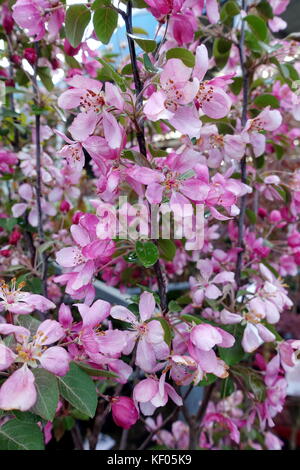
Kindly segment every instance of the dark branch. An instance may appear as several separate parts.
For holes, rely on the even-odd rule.
[[[245,52],[244,48],[245,34],[245,22],[242,20],[240,39],[238,46],[243,82],[243,102],[241,124],[244,129],[247,119],[248,102],[249,84],[249,79],[247,69],[245,63]],[[241,275],[243,258],[244,248],[244,223],[246,210],[247,196],[245,195],[241,197],[240,210],[238,225],[238,246],[240,250],[237,255],[237,259],[235,275],[235,280],[238,288],[240,287],[241,281]],[[246,154],[242,159],[240,164],[241,176],[241,182],[245,184],[247,179],[246,160]],[[243,0],[242,5],[242,9],[247,11],[247,0]]]

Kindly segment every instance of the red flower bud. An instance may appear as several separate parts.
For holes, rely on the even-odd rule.
[[[18,229],[14,229],[12,233],[10,234],[9,239],[9,243],[13,245],[16,245],[21,237],[21,234],[19,230]]]
[[[7,257],[9,257],[11,254],[11,250],[7,249],[2,249],[4,250],[0,250],[0,256]]]
[[[3,6],[2,9],[3,20],[2,23],[3,28],[7,34],[10,34],[12,32],[14,24],[14,22],[11,11],[5,6]]]
[[[261,207],[258,209],[258,215],[263,218],[267,215],[267,213],[266,209],[265,209]]]
[[[26,48],[24,51],[24,56],[31,65],[33,65],[35,64],[37,60],[37,56],[36,51],[32,48]]]
[[[16,54],[13,54],[11,58],[13,63],[17,65],[18,66],[20,66],[22,62],[22,60],[20,56]]]

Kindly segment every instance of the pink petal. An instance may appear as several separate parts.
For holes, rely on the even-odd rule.
[[[65,333],[60,323],[55,320],[52,320],[48,319],[41,323],[37,330],[36,334],[37,338],[36,342],[37,344],[48,345],[58,341],[59,340],[65,336]]]
[[[141,294],[139,304],[139,309],[140,317],[143,323],[144,322],[150,319],[153,314],[155,307],[155,300],[153,294],[149,292],[146,291]]]
[[[158,381],[151,378],[147,378],[139,382],[134,388],[133,395],[134,399],[138,402],[145,403],[149,401],[155,396],[158,391]]]
[[[1,387],[0,392],[0,409],[5,410],[12,410],[10,409],[25,411],[31,408],[36,402],[37,395],[34,383],[35,379],[33,373],[28,368],[26,364],[13,373],[4,383]]]
[[[121,306],[114,306],[111,308],[110,315],[111,317],[125,322],[133,324],[137,324],[137,320],[134,314],[129,310],[125,307]]]
[[[78,114],[73,121],[71,127],[70,125],[69,130],[74,140],[82,142],[86,140],[94,131],[99,118],[97,114],[91,110],[89,112],[83,113]]]
[[[196,61],[194,69],[193,76],[197,77],[200,81],[202,81],[209,67],[208,51],[207,50],[206,45],[202,44],[196,48]]]
[[[68,372],[69,368],[69,363],[71,359],[67,351],[63,348],[58,346],[54,346],[46,350],[39,359],[42,367],[52,373],[59,376],[64,376]]]
[[[156,364],[156,357],[152,346],[147,341],[146,339],[143,335],[139,340],[137,347],[136,356],[136,365],[146,372],[153,372],[154,369]]]

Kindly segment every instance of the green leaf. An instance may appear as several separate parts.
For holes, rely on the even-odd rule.
[[[104,6],[108,6],[112,3],[111,2],[110,0],[94,0],[92,4],[91,3],[91,8],[92,10],[96,10],[100,7]]]
[[[232,44],[232,42],[225,38],[217,38],[214,40],[213,47],[213,53],[216,63],[218,67],[223,67],[225,66],[227,62],[229,57]]]
[[[107,7],[101,7],[94,12],[93,21],[95,32],[99,40],[104,44],[108,44],[111,38],[111,37],[117,26],[118,20],[118,13],[112,9]]]
[[[67,10],[65,21],[65,31],[66,37],[72,46],[76,48],[81,42],[83,37],[84,32],[91,18],[91,14],[89,9],[84,5],[80,4],[70,6]]]
[[[186,66],[191,68],[195,66],[195,57],[192,52],[186,49],[178,47],[174,48],[172,48],[167,51],[166,56],[167,59],[176,58],[180,59]]]
[[[254,99],[254,104],[259,107],[262,108],[267,107],[265,106],[270,106],[274,108],[279,108],[280,106],[280,104],[277,98],[271,94],[269,94],[265,93],[267,94],[262,94],[258,96]]]
[[[156,41],[154,40],[149,39],[141,38],[138,36],[132,34],[128,34],[128,36],[132,39],[139,45],[142,50],[148,53],[152,52],[156,49],[157,45]]]
[[[221,394],[221,398],[224,398],[229,396],[234,392],[235,388],[235,387],[234,383],[231,377],[227,377],[226,379],[222,381]]]
[[[154,243],[150,242],[145,242],[137,241],[135,247],[136,253],[139,260],[142,264],[143,266],[147,268],[154,265],[158,259],[159,255],[157,246]]]
[[[82,67],[80,63],[72,56],[65,54],[65,61],[69,67],[77,69],[81,69]]]
[[[162,327],[164,331],[164,340],[169,347],[171,345],[172,337],[173,337],[172,330],[169,324],[165,318],[161,317],[155,317],[155,320],[158,320],[161,324]]]
[[[237,96],[241,92],[243,85],[243,78],[241,77],[234,77],[233,80],[233,84],[232,82],[229,86],[232,92]]]
[[[157,73],[158,71],[158,69],[154,67],[149,57],[145,52],[143,55],[143,57],[144,65],[146,70],[151,73]]]
[[[264,0],[262,0],[256,7],[256,8],[260,14],[264,19],[272,19],[274,15],[273,16],[273,12],[272,7],[268,1]]]
[[[143,28],[134,26],[132,29],[132,32],[135,34],[141,34],[147,36],[148,36],[148,32],[144,29]]]
[[[227,365],[231,366],[238,363],[245,357],[245,353],[242,347],[241,343],[244,331],[244,327],[240,325],[232,325],[228,326],[222,326],[222,328],[230,333],[234,336],[235,340],[234,345],[230,348],[226,348],[218,347],[220,358],[224,360]]]
[[[34,335],[39,327],[41,322],[32,316],[26,315],[19,315],[15,323],[26,328],[30,331],[31,335]]]
[[[192,323],[199,324],[204,323],[202,319],[193,315],[189,314],[184,314],[180,316],[180,318],[187,322]]]
[[[240,13],[240,9],[236,1],[231,0],[226,2],[222,9],[221,16],[222,19],[223,17],[223,21],[233,17],[239,14]]]
[[[104,81],[106,80],[110,80],[117,83],[123,91],[125,91],[127,87],[126,83],[123,77],[117,72],[115,70],[108,62],[100,58],[96,59],[103,65],[103,67],[100,71],[100,76],[99,74],[98,79],[103,80],[101,77],[101,73],[104,74]]]
[[[245,384],[249,391],[253,393],[256,399],[261,402],[264,401],[266,394],[266,387],[264,383],[263,377],[261,373],[250,368],[242,365],[237,365],[239,366],[234,366],[231,370],[232,374],[240,376]]]
[[[259,157],[255,158],[254,163],[256,168],[259,169],[263,168],[265,163],[265,157],[266,156],[262,155]]]
[[[53,84],[51,75],[50,70],[48,67],[38,67],[37,72],[37,73],[43,84],[48,91],[52,91],[54,87],[54,84]]]
[[[255,15],[249,15],[244,18],[245,19],[243,20],[247,22],[251,29],[258,39],[265,42],[268,36],[268,29],[265,21],[261,18]]]
[[[40,417],[28,411],[24,412],[17,410],[13,410],[13,413],[16,419],[17,419],[20,421],[30,423],[36,423],[39,421],[41,421]]]
[[[70,363],[70,371],[63,377],[58,378],[60,394],[78,410],[91,417],[95,415],[97,404],[97,394],[95,385],[91,378],[74,363]]]
[[[4,228],[5,230],[9,232],[13,230],[14,226],[18,223],[18,219],[13,217],[11,218],[0,218],[0,227]]]
[[[57,379],[53,374],[44,369],[38,368],[32,370],[35,377],[35,384],[37,392],[37,400],[35,404],[31,409],[32,412],[35,413],[43,418],[48,421],[53,421],[55,415],[58,402],[59,398],[59,393]]]
[[[256,222],[256,215],[251,209],[247,208],[246,209],[246,214],[250,222],[250,223],[254,225]]]
[[[208,373],[205,378],[201,380],[198,384],[198,386],[202,386],[205,387],[212,384],[213,383],[219,378],[213,374]]]
[[[115,373],[110,371],[97,369],[94,368],[85,363],[81,362],[76,362],[76,365],[90,376],[96,376],[109,378],[113,379],[118,378],[118,375]]]
[[[171,240],[167,239],[159,239],[158,242],[159,251],[162,257],[168,261],[172,261],[176,253],[176,247],[175,243]]]
[[[168,305],[168,310],[171,312],[178,312],[182,311],[182,307],[174,300],[171,300]]]
[[[24,422],[14,418],[9,421],[0,427],[0,450],[44,450],[43,434],[38,425],[32,423]]]

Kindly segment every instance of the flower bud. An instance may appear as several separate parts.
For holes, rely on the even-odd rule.
[[[139,414],[133,400],[128,397],[123,396],[119,397],[112,398],[112,416],[115,423],[119,426],[125,429],[128,429],[134,425],[137,421],[139,417]]]
[[[37,60],[37,56],[36,51],[32,48],[26,48],[24,51],[24,58],[32,65],[34,65],[35,64]]]
[[[10,234],[9,239],[9,243],[12,245],[16,245],[20,239],[21,238],[21,234],[19,230],[18,229],[14,229],[12,233]]]
[[[273,223],[277,223],[281,221],[282,220],[281,213],[277,210],[272,210],[268,217],[270,222]]]
[[[60,205],[60,210],[63,212],[67,213],[70,209],[70,207],[71,207],[69,202],[65,200],[63,200]]]
[[[10,34],[12,32],[14,24],[14,22],[11,11],[4,5],[2,8],[2,13],[3,17],[2,24],[3,28],[6,33],[6,34]]]
[[[258,209],[258,215],[263,218],[266,217],[267,213],[266,209],[265,209],[261,207]]]

